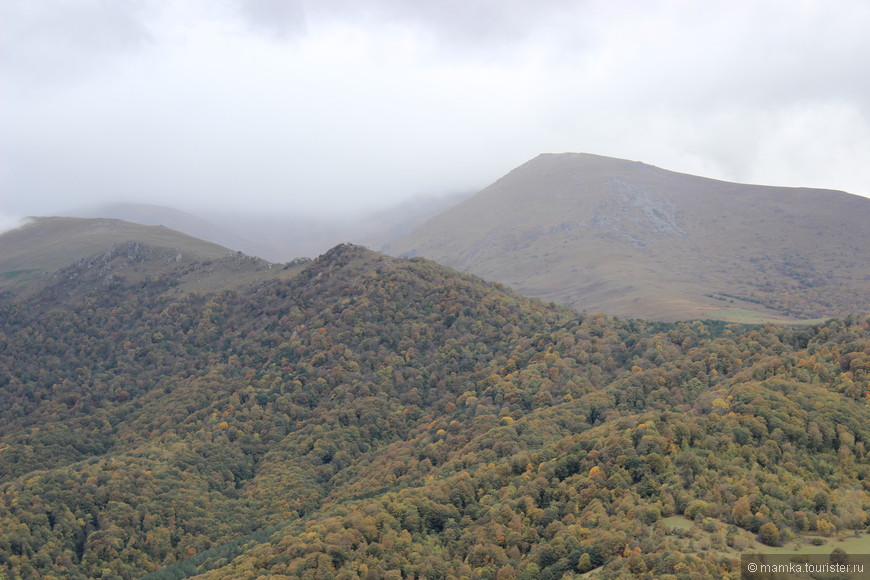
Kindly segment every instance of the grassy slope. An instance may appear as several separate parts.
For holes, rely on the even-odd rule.
[[[301,264],[285,267],[247,256],[224,247],[160,226],[146,226],[114,219],[96,218],[35,217],[23,227],[4,233],[0,238],[0,288],[31,294],[48,285],[60,290],[74,278],[80,275],[89,276],[95,285],[122,275],[128,283],[158,277],[168,272],[179,273],[176,292],[210,292],[254,283],[260,280],[289,277],[298,271]]]
[[[870,308],[870,200],[840,192],[735,184],[671,172],[640,163],[582,154],[543,155],[519,167],[472,198],[434,218],[392,247],[392,253],[423,255],[450,266],[509,284],[523,293],[571,305],[584,311],[603,311],[620,316],[668,320],[731,316],[730,309],[746,309],[767,320],[843,315],[853,306],[862,312]],[[756,299],[769,298],[763,306]]]
[[[184,257],[194,257],[200,259],[217,259],[232,253],[229,249],[159,226],[144,226],[118,220],[97,218],[36,217],[20,228],[4,233],[0,238],[0,285],[27,284],[40,275],[54,271],[97,253],[105,251],[113,245],[133,240],[158,247],[175,250]]]

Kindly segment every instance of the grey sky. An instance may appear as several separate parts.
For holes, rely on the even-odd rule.
[[[476,191],[541,152],[580,151],[640,160],[670,169],[733,181],[833,188],[870,196],[870,3],[865,0],[545,1],[467,0],[1,0],[0,19],[0,216],[56,213],[70,207],[110,201],[135,201],[195,210],[202,204],[218,209],[260,209],[324,213],[386,206],[413,195]]]

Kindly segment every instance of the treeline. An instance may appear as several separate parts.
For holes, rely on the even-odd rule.
[[[245,291],[179,295],[165,276],[157,289],[118,283],[86,298],[46,308],[46,295],[4,300],[0,309],[0,569],[12,577],[123,578],[182,577],[202,571],[211,577],[255,578],[262,572],[294,578],[559,578],[595,569],[604,577],[738,577],[733,555],[759,539],[776,544],[805,533],[827,536],[865,528],[867,520],[868,379],[870,375],[870,331],[867,318],[852,317],[811,328],[748,327],[708,321],[669,325],[578,314],[531,300],[424,260],[398,260],[342,245],[311,264],[294,279],[267,281]],[[697,521],[704,534],[676,535],[665,519],[677,515]]]
[[[784,256],[780,259],[764,258],[749,259],[757,270],[754,280],[742,295],[723,294],[723,296],[756,303],[796,319],[811,319],[835,315],[843,317],[870,312],[870,294],[866,280],[859,279],[852,254],[845,249],[837,257],[829,256],[821,261],[826,265],[825,270],[820,270],[804,257],[796,256]]]

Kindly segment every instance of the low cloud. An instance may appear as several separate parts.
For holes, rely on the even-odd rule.
[[[0,111],[0,173],[7,196],[0,200],[0,211],[16,214],[53,213],[73,206],[120,201],[164,204],[187,209],[270,209],[308,213],[344,213],[384,207],[415,195],[479,189],[541,152],[580,151],[646,161],[665,168],[736,181],[835,188],[870,196],[870,81],[863,58],[870,50],[870,5],[860,0],[791,2],[587,2],[453,1],[432,3],[278,0],[79,2],[7,0],[0,9],[0,89],[5,106]]]
[[[16,229],[25,225],[29,221],[28,219],[15,216],[7,215],[0,213],[0,234]]]

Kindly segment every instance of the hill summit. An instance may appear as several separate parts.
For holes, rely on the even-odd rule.
[[[455,268],[507,284],[524,294],[574,306],[585,311],[602,311],[623,317],[674,320],[708,317],[752,322],[836,316],[870,311],[870,200],[839,191],[738,184],[673,172],[644,163],[580,153],[543,154],[515,169],[468,200],[436,216],[388,248],[391,254],[428,257]]]
[[[23,226],[3,233],[0,248],[0,286],[22,286],[30,284],[39,277],[119,245],[135,241],[170,253],[173,260],[179,255],[186,261],[190,258],[203,259],[217,259],[233,252],[227,248],[160,226],[147,226],[115,219],[97,218],[52,217],[30,217]]]
[[[154,282],[160,280],[164,286],[174,288],[176,292],[201,292],[232,288],[267,278],[293,275],[308,259],[296,260],[281,267],[261,259],[161,226],[148,226],[116,219],[58,217],[32,217],[23,226],[0,234],[0,292],[22,295],[42,295],[44,305],[49,308],[90,295],[103,286],[116,285],[131,291],[157,287]]]

